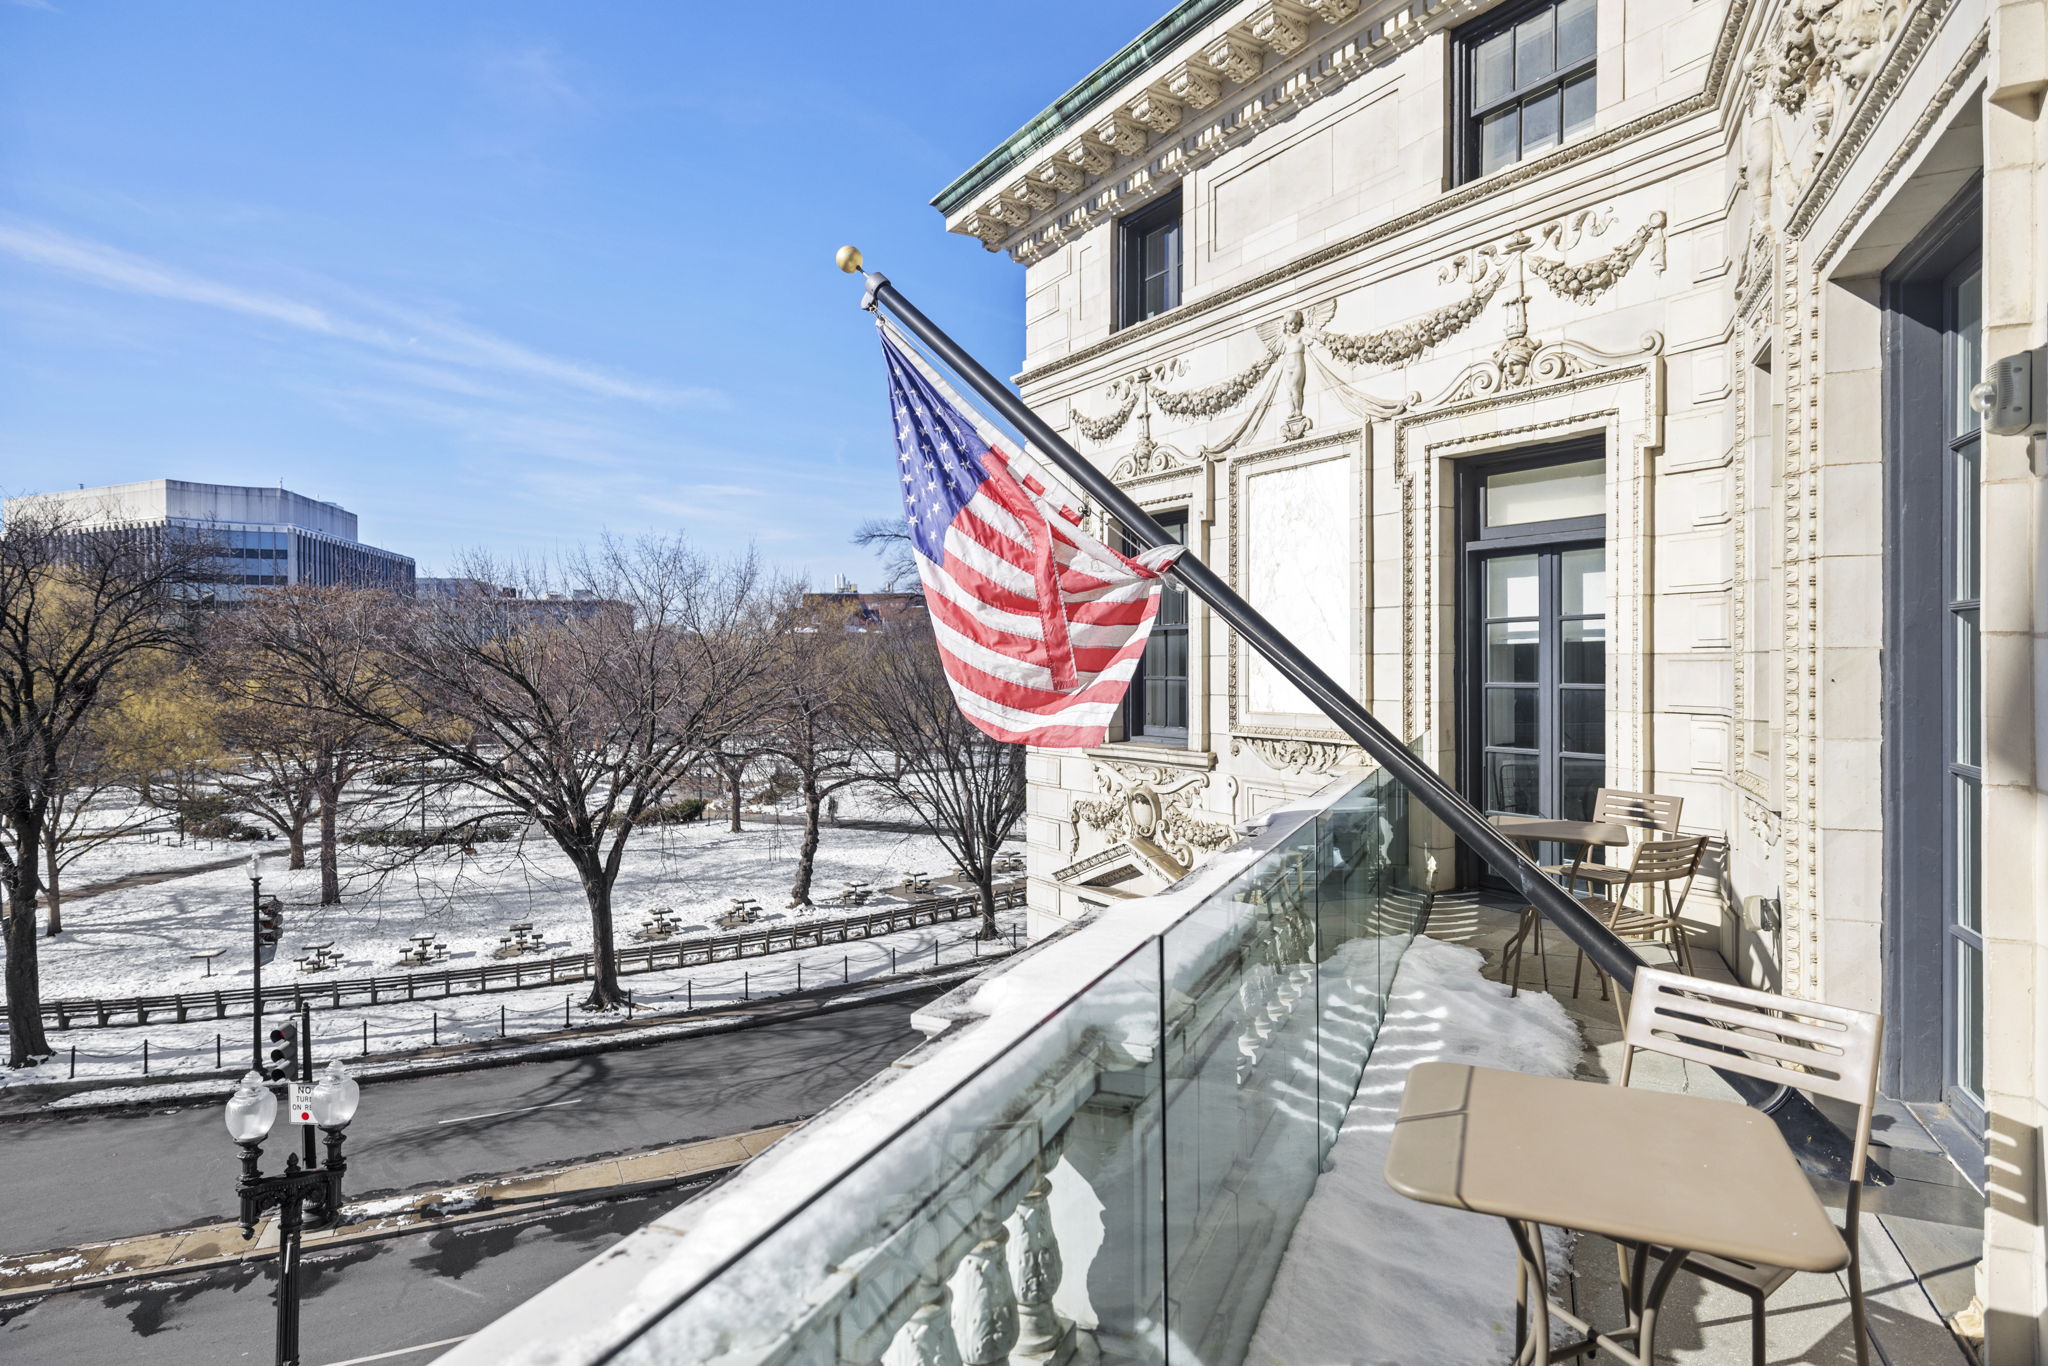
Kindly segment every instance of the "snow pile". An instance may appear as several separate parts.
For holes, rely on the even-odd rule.
[[[1381,1173],[1409,1067],[1428,1060],[1464,1063],[1559,1077],[1572,1076],[1582,1053],[1582,1039],[1559,1003],[1550,995],[1528,992],[1511,999],[1506,987],[1482,976],[1480,952],[1420,937],[1408,948],[1393,984],[1387,1014],[1326,1171],[1295,1228],[1246,1360],[1250,1366],[1466,1366],[1506,1362],[1512,1355],[1516,1257],[1509,1234],[1498,1218],[1414,1202],[1392,1191]]]

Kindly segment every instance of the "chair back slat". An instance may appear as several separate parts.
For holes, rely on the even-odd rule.
[[[1644,792],[1634,792],[1603,787],[1596,791],[1593,817],[1595,821],[1627,825],[1635,828],[1672,834],[1677,831],[1684,798]]]
[[[1637,969],[1624,1037],[1626,1048],[1643,1048],[1854,1104],[1860,1109],[1856,1156],[1859,1175],[1868,1136],[1869,1113],[1874,1097],[1882,1018],[1874,1013],[1778,995],[1648,967]]]
[[[1706,836],[1686,836],[1674,839],[1646,840],[1635,847],[1629,880],[1632,885],[1690,878],[1696,870],[1706,843]]]

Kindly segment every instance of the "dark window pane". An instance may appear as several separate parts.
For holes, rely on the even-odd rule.
[[[1593,57],[1596,43],[1596,10],[1593,0],[1565,0],[1556,10],[1556,64],[1559,69],[1567,69],[1579,62]]]
[[[1519,158],[1519,114],[1517,108],[1509,107],[1485,118],[1480,127],[1480,174],[1487,174],[1513,163]]]
[[[1975,1098],[1983,1095],[1981,1043],[1983,1035],[1982,962],[1981,953],[1974,945],[1958,940],[1956,944],[1957,981],[1956,986],[1957,1084]]]
[[[1476,45],[1473,58],[1474,110],[1480,110],[1498,102],[1513,92],[1513,31],[1504,31]]]
[[[1588,619],[1562,622],[1561,681],[1570,684],[1605,684],[1605,619]]]
[[[1536,682],[1538,666],[1538,623],[1531,621],[1491,625],[1487,627],[1488,645],[1487,679],[1491,682]]]
[[[1606,605],[1605,547],[1601,546],[1563,552],[1560,558],[1562,597],[1562,613],[1567,616],[1604,614]]]
[[[1526,89],[1555,73],[1553,11],[1546,10],[1516,25],[1516,83],[1518,89]]]
[[[1587,754],[1604,754],[1604,689],[1588,688],[1568,688],[1561,691],[1561,750]]]
[[[1533,688],[1489,687],[1486,692],[1485,745],[1534,750],[1538,744],[1537,690]]]
[[[1488,810],[1533,815],[1539,813],[1539,761],[1533,756],[1497,753],[1489,753],[1485,756],[1486,770],[1485,804]]]
[[[1980,871],[1981,867],[1980,806],[1981,796],[1977,781],[1967,777],[1951,777],[1952,799],[1955,809],[1954,848],[1956,919],[1961,926],[1974,932],[1981,931]]]
[[[1599,760],[1565,758],[1561,761],[1562,783],[1559,818],[1569,820],[1583,820],[1590,819],[1596,793],[1605,780],[1604,762]]]
[[[1522,128],[1522,155],[1529,156],[1555,146],[1561,140],[1560,125],[1560,93],[1554,88],[1524,100],[1521,106]]]
[[[1977,608],[1954,610],[1952,633],[1954,744],[1953,762],[1974,766],[1981,763],[1981,712],[1979,695],[1980,657]]]
[[[1563,119],[1565,136],[1570,137],[1591,127],[1595,118],[1595,77],[1590,73],[1566,84],[1563,91]]]
[[[1950,597],[1955,600],[1975,600],[1978,596],[1978,537],[1980,491],[1978,472],[1980,444],[1974,439],[1961,445],[1954,451],[1953,464],[1954,484],[1953,489],[1953,589]]]
[[[1485,613],[1490,619],[1533,617],[1539,612],[1538,559],[1536,555],[1516,555],[1489,559],[1486,565],[1487,588]]]

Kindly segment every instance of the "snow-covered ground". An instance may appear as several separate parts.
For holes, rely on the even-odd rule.
[[[1511,999],[1506,986],[1483,977],[1479,951],[1419,937],[1408,947],[1392,985],[1388,1010],[1330,1159],[1293,1233],[1245,1361],[1253,1366],[1494,1366],[1512,1357],[1516,1255],[1507,1231],[1497,1218],[1411,1201],[1386,1184],[1383,1168],[1408,1071],[1420,1061],[1448,1061],[1561,1077],[1573,1075],[1583,1048],[1579,1032],[1553,996],[1526,991]]]
[[[445,968],[488,963],[513,922],[531,922],[552,955],[589,949],[589,914],[578,879],[551,842],[530,836],[524,840],[477,844],[473,857],[441,849],[408,866],[378,873],[379,852],[343,846],[344,903],[320,908],[317,869],[286,872],[277,858],[262,861],[263,891],[286,902],[284,938],[265,983],[289,982],[300,976],[293,961],[308,943],[333,942],[342,966],[304,978],[310,983],[403,971],[398,958],[410,935],[430,932],[449,945]],[[719,933],[711,922],[741,895],[759,899],[766,926],[797,918],[838,918],[855,912],[832,901],[848,879],[892,887],[910,870],[946,877],[953,867],[937,840],[927,836],[826,827],[818,854],[813,895],[821,903],[806,911],[786,909],[800,830],[790,826],[754,824],[735,836],[719,820],[643,829],[632,838],[613,895],[618,946],[630,947],[648,911],[665,907],[690,933]],[[245,868],[239,865],[169,881],[108,892],[66,905],[64,934],[39,943],[44,998],[147,995],[248,985],[249,886]],[[184,863],[200,863],[274,845],[222,845],[216,850],[186,850]],[[223,948],[209,975],[194,953]]]
[[[975,941],[978,919],[916,928],[866,940],[733,962],[625,976],[621,982],[634,998],[634,1012],[593,1015],[577,1007],[588,987],[579,983],[312,1012],[315,1061],[383,1054],[477,1040],[540,1035],[594,1023],[612,1023],[753,1001],[834,984],[873,982],[916,970],[969,964],[1005,951],[1022,935],[1023,910],[999,912],[1004,938],[997,946]],[[37,1067],[0,1072],[0,1087],[75,1079],[136,1079],[142,1075],[144,1039],[148,1040],[150,1077],[192,1073],[248,1065],[251,1023],[246,1015],[226,1019],[51,1032],[57,1056]]]

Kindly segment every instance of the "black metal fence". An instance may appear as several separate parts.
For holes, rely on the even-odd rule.
[[[632,947],[615,951],[618,972],[625,974],[690,967],[871,938],[888,933],[971,918],[981,913],[978,893],[884,907],[853,917],[796,923],[750,931]],[[590,978],[592,958],[589,952],[538,959],[518,958],[478,966],[266,986],[262,993],[265,1015],[278,1003],[336,1008],[348,1003],[369,1005],[481,992],[512,990]],[[44,1001],[41,1014],[62,1029],[228,1017],[253,1010],[251,988],[112,998],[74,998]],[[1006,910],[1024,904],[1025,890],[1020,881],[995,889],[995,907]]]

